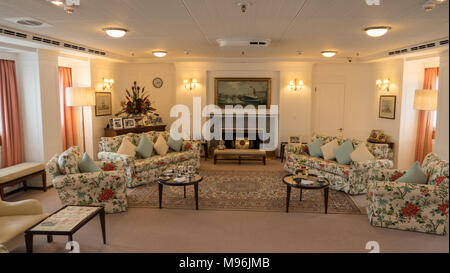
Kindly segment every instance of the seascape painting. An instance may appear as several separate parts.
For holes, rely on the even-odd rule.
[[[223,108],[226,105],[241,105],[244,107],[248,105],[264,105],[268,108],[270,106],[271,78],[215,78],[215,104]]]

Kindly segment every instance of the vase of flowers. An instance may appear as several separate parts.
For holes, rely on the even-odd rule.
[[[134,85],[131,88],[131,92],[127,90],[125,95],[126,101],[121,101],[121,111],[115,114],[117,116],[121,115],[125,115],[130,118],[134,118],[138,124],[145,116],[152,114],[156,116],[160,116],[156,113],[153,113],[157,110],[152,107],[150,102],[149,97],[145,92],[145,87],[141,88],[138,86],[136,81],[134,81]]]

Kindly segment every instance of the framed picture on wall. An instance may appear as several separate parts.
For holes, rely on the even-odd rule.
[[[96,116],[108,116],[112,114],[112,110],[111,93],[107,92],[96,92],[96,99],[95,112]]]
[[[248,105],[265,105],[266,107],[270,107],[271,91],[271,78],[215,78],[215,104],[223,108],[227,105],[241,105],[244,107]]]
[[[396,96],[394,95],[382,95],[380,96],[379,107],[379,118],[390,119],[395,119],[396,105]]]

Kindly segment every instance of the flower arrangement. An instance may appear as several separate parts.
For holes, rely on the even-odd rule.
[[[143,116],[151,114],[158,116],[155,112],[154,114],[155,108],[151,107],[151,103],[148,97],[145,93],[145,87],[141,88],[138,86],[136,81],[134,81],[134,85],[131,88],[132,92],[126,91],[126,101],[122,101],[121,104],[122,110],[114,115],[118,116],[122,114],[125,114],[129,116]]]

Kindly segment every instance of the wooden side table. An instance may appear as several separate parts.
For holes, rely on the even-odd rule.
[[[281,162],[285,161],[284,160],[285,150],[285,146],[289,143],[287,142],[281,142],[280,145],[280,154]]]

